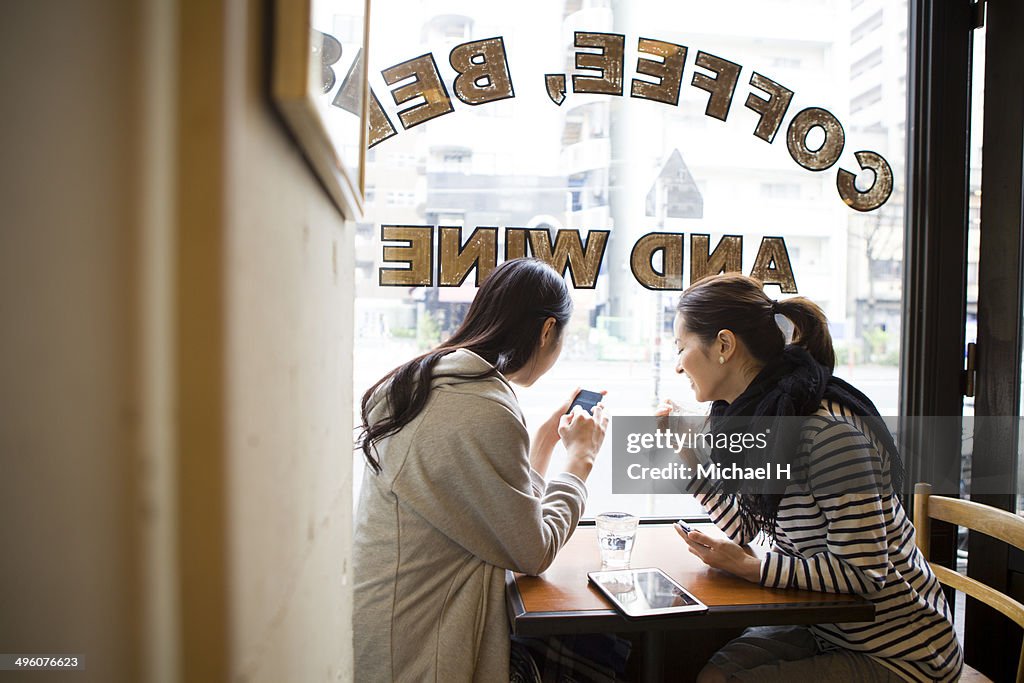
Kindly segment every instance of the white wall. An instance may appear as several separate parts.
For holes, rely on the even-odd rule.
[[[140,147],[138,111],[137,12],[118,2],[71,3],[53,1],[18,4],[5,10],[0,27],[0,83],[4,113],[0,134],[0,317],[0,548],[0,651],[5,653],[82,654],[89,670],[82,680],[137,681],[140,668],[140,618],[141,556],[136,534],[141,520],[137,482],[141,407],[138,392],[138,273],[136,263]],[[29,674],[35,680],[67,680],[67,674]]]
[[[269,102],[270,2],[259,0],[98,1],[87,4],[50,1],[18,4],[0,23],[0,81],[5,103],[0,170],[0,462],[0,652],[75,653],[85,656],[84,681],[351,680],[351,599],[349,581],[352,427],[352,232],[316,181]],[[67,680],[67,674],[33,674],[33,680]]]
[[[262,1],[234,2],[228,24],[233,30],[244,26],[245,59],[229,68],[228,217],[225,239],[225,312],[226,425],[231,622],[232,676],[249,681],[333,681],[351,679],[351,596],[349,551],[352,525],[352,394],[354,270],[354,224],[343,222],[266,101],[265,17]]]

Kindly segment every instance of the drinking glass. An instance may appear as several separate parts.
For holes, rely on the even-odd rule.
[[[626,568],[630,566],[630,559],[635,540],[639,520],[637,516],[624,512],[604,512],[596,516],[596,524],[600,551],[603,568],[614,569]]]

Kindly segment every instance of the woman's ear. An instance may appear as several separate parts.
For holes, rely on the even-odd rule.
[[[734,333],[730,330],[725,329],[718,332],[715,342],[715,348],[719,355],[723,356],[727,361],[736,349],[736,339]]]
[[[548,317],[543,324],[540,337],[540,347],[544,348],[549,344],[555,342],[557,338],[557,329],[556,331],[557,322],[554,317]]]

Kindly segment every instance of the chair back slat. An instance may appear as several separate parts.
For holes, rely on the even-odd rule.
[[[930,483],[916,483],[914,493],[914,521],[917,545],[926,559],[930,558],[930,531],[932,519],[940,520],[994,537],[1020,549],[1024,549],[1024,518],[1009,512],[971,501],[932,495]],[[937,564],[930,563],[931,568],[941,583],[964,593],[996,609],[1019,625],[1024,627],[1024,604],[972,578]],[[1022,645],[1018,665],[1017,682],[1024,683],[1024,645]]]
[[[1024,518],[1007,511],[984,505],[973,501],[956,499],[939,496],[932,496],[929,501],[928,514],[930,518],[944,521],[989,535],[1020,549],[1024,549]]]
[[[983,602],[999,611],[1022,627],[1024,627],[1024,604],[972,578],[961,574],[940,565],[930,563],[933,571],[940,582]]]

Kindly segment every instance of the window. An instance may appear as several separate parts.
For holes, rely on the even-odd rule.
[[[498,227],[497,258],[504,259],[506,227],[545,227],[551,239],[561,229],[577,232],[582,240],[598,229],[612,234],[594,288],[574,290],[575,315],[566,332],[562,357],[547,376],[517,394],[531,428],[547,417],[572,386],[609,390],[610,409],[617,415],[644,414],[661,397],[672,397],[694,413],[707,410],[673,371],[671,323],[678,291],[649,290],[640,285],[630,269],[631,248],[645,233],[664,232],[681,235],[684,284],[688,284],[692,235],[707,235],[712,250],[725,235],[742,235],[742,270],[749,273],[764,237],[783,236],[799,292],[824,306],[842,362],[836,373],[864,389],[884,414],[895,415],[898,398],[899,321],[903,198],[898,188],[882,208],[862,215],[846,206],[836,192],[836,170],[858,168],[853,152],[870,148],[886,158],[898,179],[904,170],[906,99],[891,86],[900,77],[883,66],[906,62],[906,55],[892,54],[895,36],[906,29],[906,13],[874,11],[835,3],[792,2],[785,14],[773,3],[747,4],[745,26],[757,26],[757,36],[739,31],[726,8],[702,13],[700,33],[693,33],[692,7],[644,0],[615,6],[628,15],[622,96],[573,93],[574,31],[611,32],[606,12],[585,11],[608,3],[591,0],[522,0],[511,13],[504,5],[434,0],[427,13],[399,0],[379,0],[374,8],[369,63],[370,83],[398,133],[380,144],[365,173],[379,200],[369,206],[376,268],[382,266],[381,224],[434,226],[433,272],[438,272],[437,225],[461,225],[464,242],[476,227]],[[404,130],[388,86],[379,75],[384,68],[432,52],[448,91],[452,92],[448,37],[459,31],[435,19],[458,5],[466,40],[503,36],[516,97],[469,107],[453,99],[454,112]],[[358,395],[402,359],[412,358],[456,326],[474,292],[472,271],[462,287],[380,287],[373,269],[358,284],[357,311],[373,323],[357,327],[355,391]],[[796,165],[785,144],[791,117],[808,105],[834,111],[844,125],[847,146],[836,165],[820,173]],[[639,37],[682,43],[689,48],[677,106],[630,96]],[[589,481],[588,514],[621,507],[648,515],[682,515],[700,510],[688,496],[622,496],[611,493],[612,448],[609,438]],[[704,115],[709,93],[691,85],[698,50],[743,67],[726,122]],[[744,105],[748,94],[765,97],[748,84],[755,71],[797,93],[771,145],[752,134],[758,115]],[[567,92],[561,106],[546,97],[543,76],[550,71],[567,75]],[[516,115],[498,118],[486,112],[513,109]],[[776,285],[766,288],[772,298],[786,297]]]
[[[889,259],[874,259],[870,261],[871,277],[881,280],[899,280],[902,276],[902,260],[887,258]]]
[[[579,142],[582,138],[583,124],[581,119],[575,120],[566,120],[563,130],[562,141],[563,146],[568,146]]]
[[[470,17],[454,14],[445,14],[434,17],[427,22],[423,32],[425,38],[424,42],[438,41],[444,43],[453,43],[468,40],[472,32],[473,22]]]
[[[883,12],[881,9],[852,29],[851,34],[851,43],[855,43],[861,40],[868,35],[875,34],[877,30],[883,26]]]
[[[473,155],[470,148],[456,146],[441,146],[430,150],[430,162],[427,168],[427,173],[467,173],[471,170]]]
[[[851,113],[854,114],[881,101],[882,97],[882,86],[878,85],[859,95],[852,100],[850,105]]]
[[[850,68],[850,80],[854,79],[869,70],[881,65],[883,60],[882,49],[880,46],[866,56],[856,61]]]
[[[770,60],[770,64],[774,67],[784,69],[795,69],[800,68],[802,61],[799,57],[777,56]]]
[[[795,200],[800,198],[800,185],[796,183],[763,183],[761,186],[761,196],[766,199],[785,200]]]
[[[582,210],[583,206],[583,188],[586,182],[586,174],[574,174],[568,178],[570,192],[570,210],[573,212],[578,212]]]
[[[385,202],[387,206],[411,206],[415,204],[415,193],[410,191],[387,191]]]

